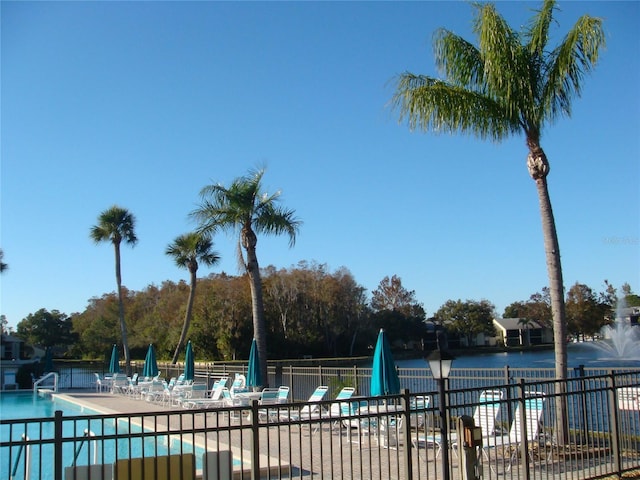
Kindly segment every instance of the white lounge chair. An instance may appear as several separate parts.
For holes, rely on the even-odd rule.
[[[279,416],[281,420],[290,420],[294,421],[303,420],[307,420],[315,418],[320,418],[321,411],[319,402],[323,400],[328,390],[328,386],[318,386],[314,391],[305,404],[301,407],[291,407],[287,409],[281,409],[279,412]]]
[[[544,407],[545,397],[544,393],[538,392],[526,392],[524,406],[525,425],[522,424],[522,403],[518,402],[511,427],[508,435],[502,436],[489,436],[483,439],[482,456],[488,461],[491,468],[495,473],[497,470],[497,465],[500,461],[505,463],[505,471],[509,471],[518,455],[519,451],[519,447],[524,437],[529,442],[537,442],[540,430],[542,416]],[[524,428],[526,437],[521,436]],[[528,453],[532,461],[531,453],[530,449]],[[490,457],[493,451],[493,459]]]
[[[500,410],[501,402],[503,395],[502,391],[498,390],[486,390],[481,392],[478,400],[478,404],[474,410],[473,417],[475,426],[481,427],[483,438],[495,435],[495,423]],[[412,439],[412,443],[414,447],[418,448],[422,446],[433,446],[436,450],[436,458],[440,455],[442,447],[442,439],[440,433],[432,433],[434,434],[419,435]],[[448,439],[449,445],[453,450],[455,454],[457,451],[457,432],[450,432]]]
[[[266,388],[262,390],[260,398],[258,401],[261,406],[272,406],[278,404],[278,398],[279,390],[276,388]],[[258,418],[261,420],[272,420],[278,417],[278,408],[276,407],[274,408],[260,408],[258,411]]]
[[[94,372],[95,380],[95,386],[96,392],[102,392],[106,387],[106,382],[104,382],[101,378],[99,374]]]
[[[343,401],[351,398],[355,392],[355,387],[343,387],[332,402],[328,410],[321,412],[320,417],[333,420],[331,423],[332,428],[339,427],[342,421],[357,411],[357,404]],[[314,433],[319,430],[320,424],[314,429]]]
[[[232,398],[229,391],[226,386],[226,378],[221,381],[214,382],[210,396],[206,396],[206,387],[201,394],[194,395],[193,387],[190,396],[182,401],[182,406],[185,408],[210,408],[233,404]]]
[[[236,393],[240,393],[248,391],[246,387],[246,377],[241,374],[236,374],[236,375],[229,390],[231,395],[235,396]]]

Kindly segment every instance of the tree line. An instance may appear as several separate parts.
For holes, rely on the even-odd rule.
[[[419,354],[426,342],[433,341],[436,330],[445,331],[450,338],[464,338],[469,348],[476,348],[473,340],[478,333],[495,334],[491,321],[497,316],[494,305],[487,300],[448,300],[430,317],[416,299],[414,291],[405,289],[399,276],[385,277],[368,299],[367,291],[345,267],[331,272],[326,264],[302,262],[295,266],[280,269],[270,266],[262,270],[266,326],[270,358],[371,356],[377,332],[384,327],[395,350],[409,350]],[[198,280],[198,294],[193,301],[191,326],[187,337],[195,346],[196,357],[201,361],[247,359],[253,334],[251,293],[246,277],[215,273]],[[118,295],[112,292],[89,300],[86,310],[69,316],[56,310],[41,309],[18,322],[16,334],[34,345],[57,347],[58,353],[75,358],[107,358],[113,343],[120,344]],[[187,282],[164,281],[161,285],[150,285],[139,292],[123,288],[123,298],[129,329],[129,342],[133,358],[143,359],[149,343],[153,343],[160,358],[171,359],[182,332],[186,301],[191,288]],[[598,293],[584,284],[576,283],[567,292],[566,298],[569,333],[578,336],[591,336],[611,321],[619,297],[630,306],[640,306],[640,299],[626,283],[618,290],[605,281],[606,290]],[[505,308],[502,317],[534,321],[551,328],[550,302],[546,288],[524,301],[516,301]]]

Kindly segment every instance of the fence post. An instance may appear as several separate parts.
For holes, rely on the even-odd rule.
[[[612,455],[614,466],[614,473],[621,475],[620,437],[619,439],[619,422],[617,396],[617,390],[615,378],[615,372],[611,371],[608,376],[609,383],[608,394],[609,392],[608,398],[610,418],[609,417],[610,431],[610,440],[612,451]]]
[[[288,384],[290,388],[291,397],[291,401],[295,401],[296,398],[295,393],[293,381],[293,369],[291,365],[290,365],[286,368],[288,368],[288,375],[289,379]]]
[[[402,430],[404,448],[403,453],[404,468],[407,479],[413,479],[412,466],[412,457],[411,459],[412,452],[411,443],[410,404],[409,389],[402,389],[401,403],[403,411],[405,427]]]
[[[275,385],[278,386],[283,385],[282,376],[283,378],[283,370],[282,365],[278,363],[275,368]]]
[[[573,370],[579,375],[580,381],[580,386],[581,408],[581,413],[583,426],[582,431],[584,436],[583,438],[585,442],[588,437],[589,427],[589,420],[587,412],[586,386],[585,377],[584,365],[581,364]]]
[[[260,457],[259,434],[259,423],[258,400],[253,399],[251,402],[251,450],[251,480],[260,480]]]
[[[57,409],[54,413],[54,460],[53,464],[54,470],[54,480],[63,480],[63,457],[62,453],[63,421],[62,411]]]
[[[507,408],[507,427],[512,424],[513,419],[512,398],[513,397],[512,392],[510,372],[509,366],[504,366],[504,372],[505,376],[504,381],[505,385],[507,385],[506,392],[506,402],[505,404]]]
[[[524,461],[524,468],[525,478],[528,479],[531,477],[529,457],[528,432],[526,405],[526,386],[525,379],[521,377],[519,385],[519,396],[518,394],[520,405],[519,412],[521,425],[520,436],[520,449],[519,454]]]
[[[353,385],[357,392],[358,390],[359,392],[358,385],[358,369],[356,365],[354,365],[353,368],[353,379],[354,385]]]

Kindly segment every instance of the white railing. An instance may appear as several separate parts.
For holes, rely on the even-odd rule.
[[[33,386],[34,392],[38,392],[43,381],[48,379],[53,378],[53,385],[51,389],[47,384],[46,389],[54,392],[58,392],[58,383],[59,377],[58,373],[54,372],[50,372],[34,382]]]
[[[31,473],[30,470],[30,452],[31,446],[27,443],[29,439],[26,434],[22,434],[21,439],[23,443],[19,443],[18,452],[10,475],[10,479],[13,480],[18,477],[16,475],[18,469],[19,463],[23,453],[24,453],[24,480],[30,480]]]

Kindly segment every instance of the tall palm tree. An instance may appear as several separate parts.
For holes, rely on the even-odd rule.
[[[478,38],[477,46],[445,29],[439,29],[434,38],[434,48],[437,66],[444,72],[445,80],[409,73],[399,75],[392,104],[400,112],[400,122],[407,120],[409,127],[441,132],[473,134],[483,139],[501,140],[523,132],[528,149],[527,166],[538,192],[552,305],[557,379],[565,379],[567,374],[566,327],[562,272],[558,239],[547,184],[549,164],[540,142],[542,128],[562,115],[570,116],[572,98],[580,95],[583,76],[594,68],[605,42],[602,20],[586,15],[581,17],[556,47],[550,48],[547,44],[555,7],[555,0],[545,0],[528,25],[519,33],[513,30],[497,12],[493,4],[475,4],[476,14],[473,29]]]
[[[128,210],[114,205],[100,214],[98,218],[98,224],[92,227],[90,231],[90,236],[96,244],[103,242],[112,242],[115,252],[115,266],[118,298],[119,310],[119,319],[127,373],[130,372],[130,364],[131,360],[129,351],[122,293],[121,264],[120,245],[123,240],[127,244],[134,246],[138,240],[135,234],[135,217]]]
[[[176,364],[182,347],[186,339],[190,324],[192,313],[192,309],[195,296],[197,280],[197,271],[200,263],[209,266],[215,265],[221,259],[217,252],[211,250],[213,246],[213,242],[210,237],[197,232],[191,232],[177,237],[166,249],[165,253],[174,259],[175,264],[180,268],[186,268],[190,274],[190,291],[183,325],[179,341],[173,356],[172,363]]]
[[[289,238],[289,245],[293,247],[301,221],[294,217],[295,211],[283,208],[277,204],[280,196],[280,191],[270,195],[262,191],[262,180],[265,170],[263,168],[250,171],[246,176],[236,178],[228,188],[219,184],[206,186],[201,190],[202,204],[190,214],[200,225],[200,231],[204,233],[212,233],[219,229],[239,233],[237,249],[239,263],[248,275],[251,293],[254,334],[257,344],[262,378],[267,379],[267,361],[266,330],[261,279],[256,251],[257,241],[257,234],[287,234]]]

